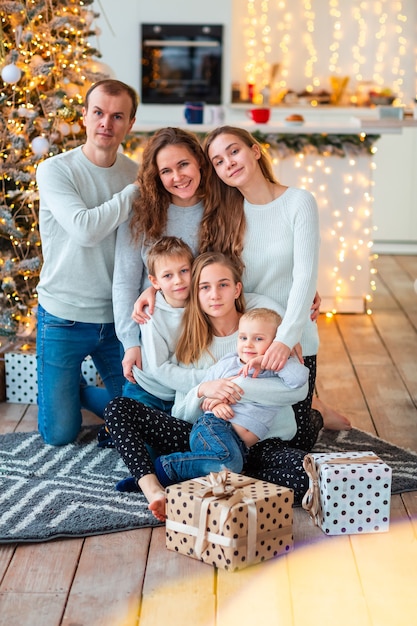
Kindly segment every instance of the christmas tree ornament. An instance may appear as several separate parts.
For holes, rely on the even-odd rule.
[[[88,69],[92,59],[101,54],[89,42],[93,29],[89,26],[99,14],[88,14],[84,21],[85,5],[93,5],[93,0],[30,0],[26,1],[0,0],[0,128],[2,137],[1,160],[3,184],[0,188],[0,333],[12,337],[34,332],[34,323],[28,326],[28,319],[35,320],[36,292],[42,260],[42,250],[39,232],[39,193],[36,186],[36,167],[41,160],[76,147],[84,142],[85,131],[80,122],[84,97],[92,82],[99,79]]]
[[[58,116],[62,119],[66,121],[71,121],[75,118],[76,114],[76,110],[73,108],[68,106],[64,106],[57,111]]]
[[[16,84],[20,80],[22,73],[19,67],[18,67],[13,63],[6,65],[2,68],[1,74],[2,80],[6,83],[12,84]]]
[[[71,129],[70,125],[66,122],[62,122],[58,125],[58,129],[62,136],[66,137],[67,136],[71,133]]]
[[[42,136],[36,136],[31,142],[31,147],[34,154],[39,155],[43,155],[47,154],[50,146],[48,139]]]

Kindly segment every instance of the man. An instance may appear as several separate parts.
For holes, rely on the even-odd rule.
[[[79,432],[82,421],[81,408],[86,408],[100,416],[108,401],[121,393],[124,380],[121,364],[121,349],[114,330],[112,303],[112,282],[116,228],[128,218],[137,187],[134,183],[138,165],[117,150],[135,121],[138,98],[134,90],[120,81],[110,79],[97,82],[88,90],[83,111],[83,122],[86,129],[86,141],[84,145],[45,160],[38,166],[37,179],[40,196],[40,230],[44,260],[38,287],[37,369],[38,377],[38,428],[45,442],[52,445],[62,445],[72,442]],[[106,389],[88,386],[81,374],[81,365],[87,354],[91,356]]]

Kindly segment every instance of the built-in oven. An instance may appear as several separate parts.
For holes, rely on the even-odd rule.
[[[221,104],[222,100],[223,25],[162,24],[141,24],[142,55],[141,72],[141,99],[144,104],[181,104],[187,101],[202,101],[209,104]]]

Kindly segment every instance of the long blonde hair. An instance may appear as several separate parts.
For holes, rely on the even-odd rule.
[[[234,283],[242,283],[241,268],[239,262],[234,258],[219,252],[206,252],[197,257],[193,265],[191,280],[190,296],[183,315],[180,335],[176,349],[176,356],[179,362],[189,365],[198,361],[204,352],[208,352],[214,336],[214,330],[209,316],[202,310],[199,298],[199,285],[202,270],[208,266],[217,263],[223,265],[231,271]],[[235,301],[236,310],[242,314],[245,309],[245,303],[243,291]]]
[[[211,131],[206,137],[203,144],[203,149],[209,165],[207,173],[207,178],[205,202],[205,210],[200,229],[200,251],[203,252],[207,250],[220,251],[241,259],[243,249],[246,224],[243,205],[244,199],[239,189],[226,185],[218,176],[209,158],[209,150],[214,140],[221,135],[226,134],[234,135],[250,148],[254,145],[258,145],[260,149],[260,156],[258,163],[264,177],[268,182],[277,183],[269,157],[260,143],[245,129],[229,126],[222,126]]]

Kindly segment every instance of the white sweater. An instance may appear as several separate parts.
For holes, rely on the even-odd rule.
[[[176,363],[174,355],[184,309],[171,307],[165,300],[162,294],[158,291],[156,295],[154,312],[149,321],[141,326],[142,360],[142,370],[134,365],[133,374],[136,382],[147,391],[157,397],[164,400],[174,400],[176,389],[187,392],[190,388],[199,383],[206,372],[195,368],[187,369],[181,367]]]
[[[178,364],[175,355],[176,344],[179,336],[181,321],[184,309],[171,307],[165,300],[161,293],[157,291],[154,312],[149,321],[141,326],[142,364],[142,371],[134,365],[133,374],[135,379],[145,390],[159,398],[166,400],[173,400],[176,392],[186,394],[191,388],[200,383],[207,373],[207,364],[204,358],[202,368],[194,367],[188,367]],[[255,294],[245,294],[245,298],[248,309],[259,307],[273,308],[281,317],[284,311],[269,298]]]
[[[115,164],[108,168],[98,167],[85,157],[80,146],[68,152],[46,159],[37,167],[37,179],[40,195],[40,233],[42,242],[43,262],[38,289],[39,303],[50,313],[59,317],[81,322],[100,323],[113,323],[112,292],[112,282],[115,252],[116,228],[127,220],[137,188],[133,183],[137,173],[137,164],[118,152]]]
[[[278,330],[277,339],[292,348],[297,342],[301,342],[304,357],[317,354],[319,344],[317,325],[310,320],[310,312],[316,289],[318,269],[320,236],[317,204],[312,194],[305,190],[290,187],[277,199],[266,205],[253,205],[245,200],[244,205],[247,227],[243,252],[243,259],[246,267],[243,282],[246,291],[265,294],[277,302],[286,311],[281,325]]]

